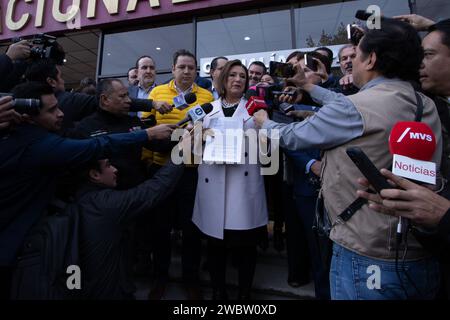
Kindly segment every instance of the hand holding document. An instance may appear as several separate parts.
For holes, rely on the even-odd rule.
[[[242,119],[224,118],[216,118],[211,119],[209,127],[213,131],[213,135],[207,135],[203,157],[203,161],[207,163],[226,164],[241,164],[244,160],[244,154],[243,149],[244,145],[243,141],[244,137],[243,128],[243,123]]]

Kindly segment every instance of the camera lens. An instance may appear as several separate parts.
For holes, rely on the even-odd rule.
[[[40,100],[36,99],[14,99],[13,102],[13,106],[15,111],[20,114],[37,115],[39,114],[40,110]]]

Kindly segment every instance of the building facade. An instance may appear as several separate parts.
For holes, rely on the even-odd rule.
[[[57,36],[67,53],[67,61],[63,69],[64,76],[69,85],[74,85],[85,76],[100,78],[117,77],[124,78],[129,68],[134,65],[136,58],[143,55],[151,55],[156,62],[158,83],[162,83],[171,77],[172,53],[179,49],[187,49],[197,54],[200,75],[208,77],[209,63],[214,56],[225,56],[242,59],[247,65],[256,59],[268,64],[270,60],[282,61],[294,49],[308,50],[318,46],[331,46],[335,53],[346,40],[345,25],[359,21],[354,17],[357,10],[365,10],[373,4],[387,17],[414,12],[436,20],[450,18],[450,2],[446,0],[383,0],[327,1],[243,0],[30,0],[3,0],[1,6],[0,42],[4,50],[11,39],[19,37],[27,38],[39,33],[46,33]]]

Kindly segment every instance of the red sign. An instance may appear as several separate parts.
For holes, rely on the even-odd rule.
[[[192,12],[202,9],[240,3],[252,2],[256,0],[2,0],[0,11],[0,41],[20,36],[26,36],[40,33],[61,32],[67,32],[93,28],[108,24],[166,15],[184,12]]]

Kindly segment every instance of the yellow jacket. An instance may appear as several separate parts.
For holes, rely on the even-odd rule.
[[[200,87],[194,82],[192,92],[197,96],[197,100],[187,108],[183,110],[179,110],[175,108],[169,113],[165,114],[161,114],[155,110],[147,113],[142,113],[144,118],[148,117],[150,114],[154,114],[157,122],[157,124],[175,124],[186,117],[187,112],[195,105],[201,105],[213,101],[213,95],[207,90]],[[173,98],[177,96],[178,93],[175,87],[174,80],[167,84],[157,86],[150,92],[149,99],[156,101],[165,101],[173,105]],[[153,157],[151,152],[144,148],[143,155],[143,159],[149,160],[153,158],[153,163],[164,165],[167,160],[169,155],[156,152],[153,152]]]

